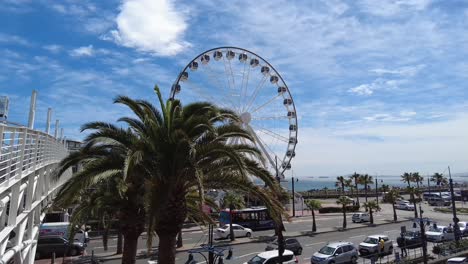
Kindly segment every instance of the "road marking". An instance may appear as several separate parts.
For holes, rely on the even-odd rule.
[[[325,243],[326,242],[316,242],[318,243],[307,244],[305,245],[306,247],[314,245],[321,244]]]
[[[194,232],[190,232],[190,234],[203,233],[203,231],[192,231]]]
[[[242,258],[247,256],[260,253],[261,252],[252,252],[254,253],[250,253],[243,255],[241,255],[235,258],[236,259]]]
[[[357,236],[352,236],[350,237],[351,239],[354,238],[364,237],[366,235],[359,235]]]
[[[109,245],[108,248],[115,247],[117,247],[117,245]],[[93,249],[98,249],[102,248],[102,249],[105,247],[93,247]]]
[[[184,238],[181,240],[192,240],[192,238]]]

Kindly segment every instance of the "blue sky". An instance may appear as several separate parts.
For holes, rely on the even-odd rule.
[[[341,175],[356,171],[384,175],[398,175],[405,171],[418,171],[424,174],[442,171],[450,164],[455,172],[468,172],[468,1],[395,0],[319,1],[225,1],[202,0],[186,1],[158,0],[88,1],[82,0],[0,0],[0,95],[10,96],[10,121],[26,123],[31,90],[36,89],[38,93],[36,128],[44,130],[47,108],[52,106],[55,120],[59,118],[68,138],[80,139],[79,126],[86,122],[96,120],[114,121],[128,112],[123,108],[112,104],[112,99],[119,94],[154,100],[152,86],[157,83],[167,96],[175,77],[193,57],[207,49],[225,45],[242,47],[257,53],[269,61],[281,74],[288,85],[296,104],[299,126],[296,156],[292,163],[296,175],[300,177],[319,175]]]

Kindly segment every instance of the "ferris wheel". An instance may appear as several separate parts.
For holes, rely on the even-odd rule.
[[[204,52],[197,56],[186,65],[180,73],[172,87],[170,97],[179,99],[184,103],[189,103],[195,101],[207,101],[220,107],[230,109],[239,115],[242,127],[250,132],[254,137],[256,146],[260,149],[265,159],[263,166],[273,172],[278,172],[278,177],[284,178],[284,171],[291,168],[291,161],[295,156],[298,129],[296,108],[290,90],[281,76],[270,63],[258,55],[245,49],[236,47],[218,47]],[[246,143],[243,139],[233,139],[233,144]]]

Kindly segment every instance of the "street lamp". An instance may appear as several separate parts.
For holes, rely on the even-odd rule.
[[[376,192],[375,190],[376,194],[376,198],[377,208],[379,205],[379,201],[378,196],[379,198],[378,191],[378,179],[376,175],[375,183],[376,187],[375,185]],[[380,180],[382,184],[383,182],[382,178],[381,180]]]
[[[299,182],[298,181],[297,177],[295,181],[294,177],[294,173],[292,169],[291,172],[292,170],[292,203],[293,217],[295,217],[296,216],[295,211],[295,182]]]
[[[455,240],[458,247],[459,243],[460,237],[460,232],[458,224],[459,220],[457,217],[456,213],[455,198],[453,187],[453,181],[451,177],[450,167],[448,167],[449,177],[449,184],[451,195],[452,211],[453,215],[454,229]]]
[[[416,228],[418,224],[419,225],[421,234],[422,242],[423,260],[424,264],[427,264],[428,262],[427,249],[427,240],[425,232],[425,224],[430,224],[430,219],[428,218],[424,218],[422,217],[423,211],[421,207],[421,204],[419,204],[420,216],[419,218],[414,218],[413,223],[413,228]],[[415,210],[417,210],[416,207]]]

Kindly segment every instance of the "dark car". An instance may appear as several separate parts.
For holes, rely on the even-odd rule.
[[[403,234],[403,236],[398,237],[397,240],[398,247],[403,248],[412,249],[422,247],[423,242],[420,231],[408,231]]]
[[[289,238],[285,239],[285,249],[292,251],[295,255],[301,255],[302,253],[302,247],[298,240],[294,238]],[[276,240],[272,241],[274,242],[269,243],[266,247],[266,251],[278,249],[278,241]]]
[[[45,237],[39,237],[37,244],[36,254],[35,256],[37,260],[43,257],[50,257],[54,251],[57,256],[63,256],[65,255],[70,256],[74,256],[82,254],[85,249],[85,245],[80,242],[75,242],[71,243],[66,239],[60,236],[49,236]]]

